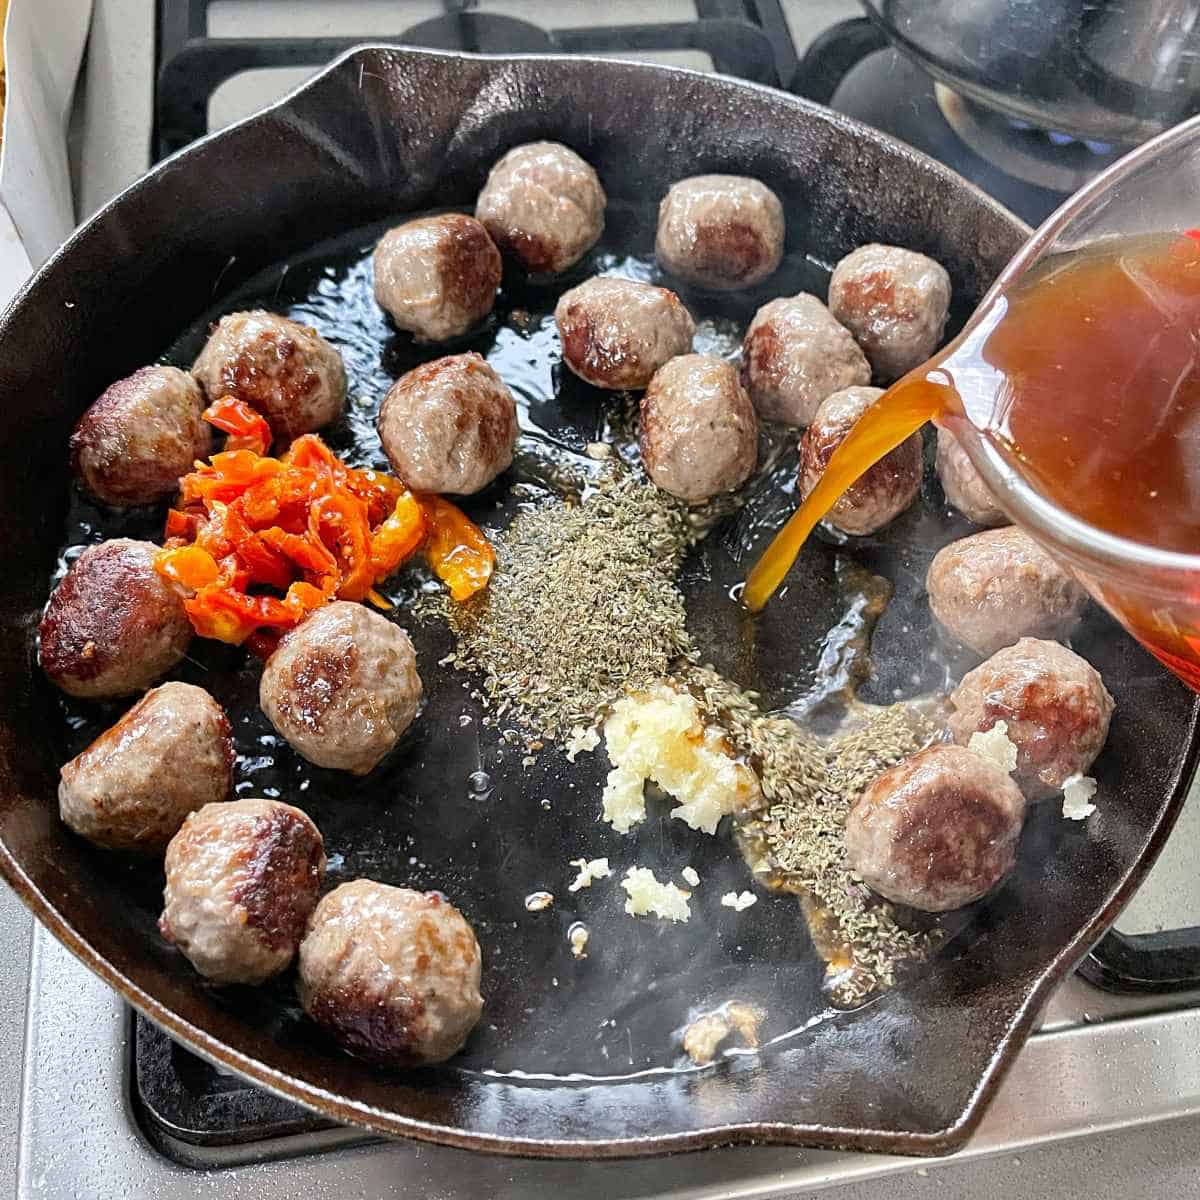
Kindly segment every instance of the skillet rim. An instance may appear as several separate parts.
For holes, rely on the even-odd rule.
[[[1004,1029],[993,1054],[960,1116],[943,1130],[927,1133],[824,1126],[782,1121],[734,1123],[674,1134],[593,1140],[504,1136],[471,1132],[396,1114],[320,1088],[234,1049],[178,1015],[123,974],[85,939],[25,872],[4,841],[0,839],[0,873],[34,915],[66,947],[129,1004],[207,1062],[236,1073],[269,1092],[346,1123],[384,1135],[506,1156],[577,1160],[631,1158],[732,1145],[765,1144],[926,1156],[948,1155],[967,1141],[1035,1024],[1045,1001],[1112,923],[1150,869],[1174,827],[1200,760],[1200,695],[1192,703],[1185,748],[1144,848],[1106,903],[1039,974]],[[498,63],[598,64],[639,74],[678,75],[768,96],[859,140],[866,137],[930,173],[940,175],[1020,233],[1030,228],[970,181],[903,142],[811,101],[758,84],[676,67],[611,58],[562,54],[497,55],[421,49],[374,40],[349,49],[274,103],[179,150],[158,163],[93,213],[24,284],[0,315],[1,342],[17,308],[34,301],[44,281],[87,235],[88,230],[186,157],[235,132],[290,111],[294,101],[361,56],[383,52],[417,60],[427,58]]]

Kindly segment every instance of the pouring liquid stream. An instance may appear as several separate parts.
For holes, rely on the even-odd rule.
[[[1035,491],[1069,514],[1104,532],[1161,549],[1200,554],[1200,242],[1194,232],[1109,239],[1086,249],[1049,256],[982,308],[955,342],[892,386],[858,422],[831,458],[822,480],[775,538],[748,576],[742,600],[753,612],[761,609],[782,581],[810,533],[850,484],[931,418],[953,432],[971,432],[968,422]],[[1118,589],[1105,587],[1100,598],[1144,644],[1194,687],[1200,688],[1200,628],[1185,628],[1165,607],[1123,602]],[[1200,609],[1200,573],[1187,603]]]
[[[874,465],[930,420],[939,418],[957,395],[952,384],[931,378],[906,379],[887,392],[856,424],[832,456],[818,484],[775,537],[747,577],[741,600],[752,612],[760,611],[781,583],[815,527],[850,486]]]

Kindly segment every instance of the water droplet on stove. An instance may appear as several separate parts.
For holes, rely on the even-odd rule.
[[[487,772],[480,770],[471,774],[468,778],[468,797],[475,800],[486,800],[492,793],[492,779]]]
[[[740,603],[745,586],[745,580],[736,583],[729,588],[728,595],[730,600],[736,603]]]

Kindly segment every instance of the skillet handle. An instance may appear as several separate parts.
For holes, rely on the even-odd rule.
[[[1129,994],[1173,993],[1200,989],[1200,926],[1157,933],[1124,934],[1112,929],[1097,944],[1079,966],[1078,973],[1088,982],[1106,991]]]

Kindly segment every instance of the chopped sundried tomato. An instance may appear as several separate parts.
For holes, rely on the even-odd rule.
[[[486,585],[495,558],[483,533],[454,506],[436,496],[414,497],[397,478],[375,470],[348,467],[315,435],[300,436],[280,458],[265,457],[253,448],[264,434],[255,411],[227,397],[207,409],[204,417],[230,435],[225,448],[182,479],[178,505],[167,517],[168,545],[155,561],[158,571],[189,594],[185,601],[194,629],[202,635],[233,643],[249,642],[255,653],[270,653],[281,633],[331,599],[366,600],[385,608],[391,605],[373,589],[425,544],[429,561],[456,599],[464,599]]]
[[[458,508],[438,496],[426,495],[421,500],[429,530],[426,556],[432,570],[447,585],[454,600],[464,601],[487,585],[495,564],[495,553],[483,532]]]
[[[195,539],[199,523],[199,517],[193,513],[186,513],[177,509],[171,509],[168,513],[166,523],[165,534],[168,539],[182,539],[187,542]]]
[[[232,547],[255,583],[285,590],[292,581],[293,575],[289,561],[269,545],[260,534],[250,528],[241,512],[239,503],[235,501],[227,506],[225,514],[225,533]]]
[[[203,464],[181,480],[180,502],[185,509],[194,502],[223,501],[235,498],[252,485],[278,474],[283,468],[279,460],[258,455],[250,450],[232,450],[212,455],[208,464]]]
[[[333,492],[317,499],[310,509],[310,534],[334,554],[338,562],[340,578],[337,594],[341,599],[362,600],[375,580],[371,572],[370,547],[370,534],[365,507],[357,498],[340,492]]]
[[[264,456],[272,441],[269,425],[263,416],[247,404],[230,395],[218,399],[201,414],[206,421],[227,434],[225,451],[248,450]]]
[[[155,568],[165,577],[189,590],[198,590],[216,582],[220,574],[218,564],[206,550],[194,545],[188,545],[159,551],[155,559]]]
[[[382,521],[371,535],[370,558],[374,582],[389,576],[418,549],[426,536],[427,528],[425,517],[420,504],[412,494],[404,491],[396,499],[391,514]]]

